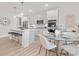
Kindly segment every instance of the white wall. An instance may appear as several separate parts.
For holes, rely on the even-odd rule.
[[[74,14],[75,16],[75,24],[79,24],[79,9],[77,5],[72,5],[74,6],[70,5],[71,6],[67,5],[63,5],[65,6],[59,7],[59,26],[61,26],[65,27],[65,16],[70,14]]]
[[[14,15],[9,14],[11,15],[9,15],[5,13],[6,14],[2,15],[0,13],[1,17],[7,16],[9,18],[10,22],[10,24],[8,25],[1,25],[0,23],[0,35],[4,35],[8,34],[9,30],[12,28],[16,27],[17,23],[16,19],[12,16]]]
[[[79,4],[78,3],[76,4],[77,3],[73,4],[69,4],[71,5],[64,3],[66,4],[62,3],[64,4],[60,4],[56,7],[59,8],[59,21],[58,19],[59,23],[58,21],[58,26],[63,26],[64,28],[65,24],[65,15],[70,14],[75,14],[75,23],[78,24],[79,24]],[[0,10],[0,17],[7,16],[9,17],[11,21],[10,25],[6,26],[4,26],[0,25],[0,34],[7,34],[9,30],[10,29],[17,26],[17,19],[13,18],[13,14],[11,12],[13,11],[10,11]],[[31,23],[36,23],[32,21],[37,21],[35,20],[33,18]],[[54,6],[54,5],[53,4],[53,6]],[[46,17],[46,16],[45,15],[45,17]]]

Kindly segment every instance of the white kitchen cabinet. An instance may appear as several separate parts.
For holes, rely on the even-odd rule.
[[[22,33],[22,47],[24,47],[24,48],[29,46],[33,41],[35,37],[35,34],[34,29],[25,29]]]

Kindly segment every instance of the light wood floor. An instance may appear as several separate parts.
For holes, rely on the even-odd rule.
[[[41,45],[39,40],[38,39],[34,41],[31,45],[28,46],[30,47],[24,48],[20,47],[20,45],[18,43],[16,44],[15,45],[16,41],[4,38],[5,39],[0,39],[0,56],[44,56],[46,52],[46,51],[42,46],[41,52],[40,50],[40,54],[39,55],[40,45]],[[50,56],[55,56],[57,54],[52,52],[47,51],[47,55]]]

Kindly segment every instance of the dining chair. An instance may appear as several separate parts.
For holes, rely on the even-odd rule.
[[[67,38],[71,38],[66,40],[64,42],[65,45],[72,44],[73,43],[75,38],[75,34],[72,32],[63,32],[63,33],[62,37]]]
[[[56,50],[56,45],[48,41],[48,39],[46,37],[41,34],[39,34],[39,37],[40,37],[40,42],[41,42],[40,50],[39,50],[39,55],[41,50],[41,51],[42,45],[46,49],[46,52],[45,55],[47,55],[47,51],[51,51],[52,49],[55,49]],[[52,52],[53,52],[53,51]],[[57,51],[56,51],[57,52]],[[57,53],[56,53],[57,54]]]
[[[66,52],[65,55],[68,56],[79,56],[79,46],[73,45],[65,45],[61,46],[62,50],[61,48],[61,54],[59,55],[63,55],[64,50]]]
[[[47,31],[43,31],[43,34],[48,34],[50,33],[46,30]]]

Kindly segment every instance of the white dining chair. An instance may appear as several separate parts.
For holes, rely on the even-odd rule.
[[[65,55],[70,56],[79,56],[79,46],[73,45],[65,45],[60,47],[62,48],[61,51],[61,55],[63,55],[64,50],[66,52]]]
[[[46,54],[47,56],[47,51],[51,51],[51,50],[56,48],[56,45],[50,42],[49,42],[47,38],[41,34],[39,34],[41,45],[39,52],[40,55],[41,47],[43,46],[46,50],[45,56]],[[57,52],[57,51],[56,50],[56,52]]]
[[[64,44],[68,45],[66,44],[72,44],[73,43],[75,38],[75,34],[72,32],[63,32],[63,33],[62,37],[66,38],[70,38],[66,40],[65,39]]]
[[[44,35],[48,35],[50,33],[47,31],[48,30],[44,31],[43,32]]]
[[[61,35],[61,31],[59,30],[55,30],[55,34],[56,36],[60,36]]]

